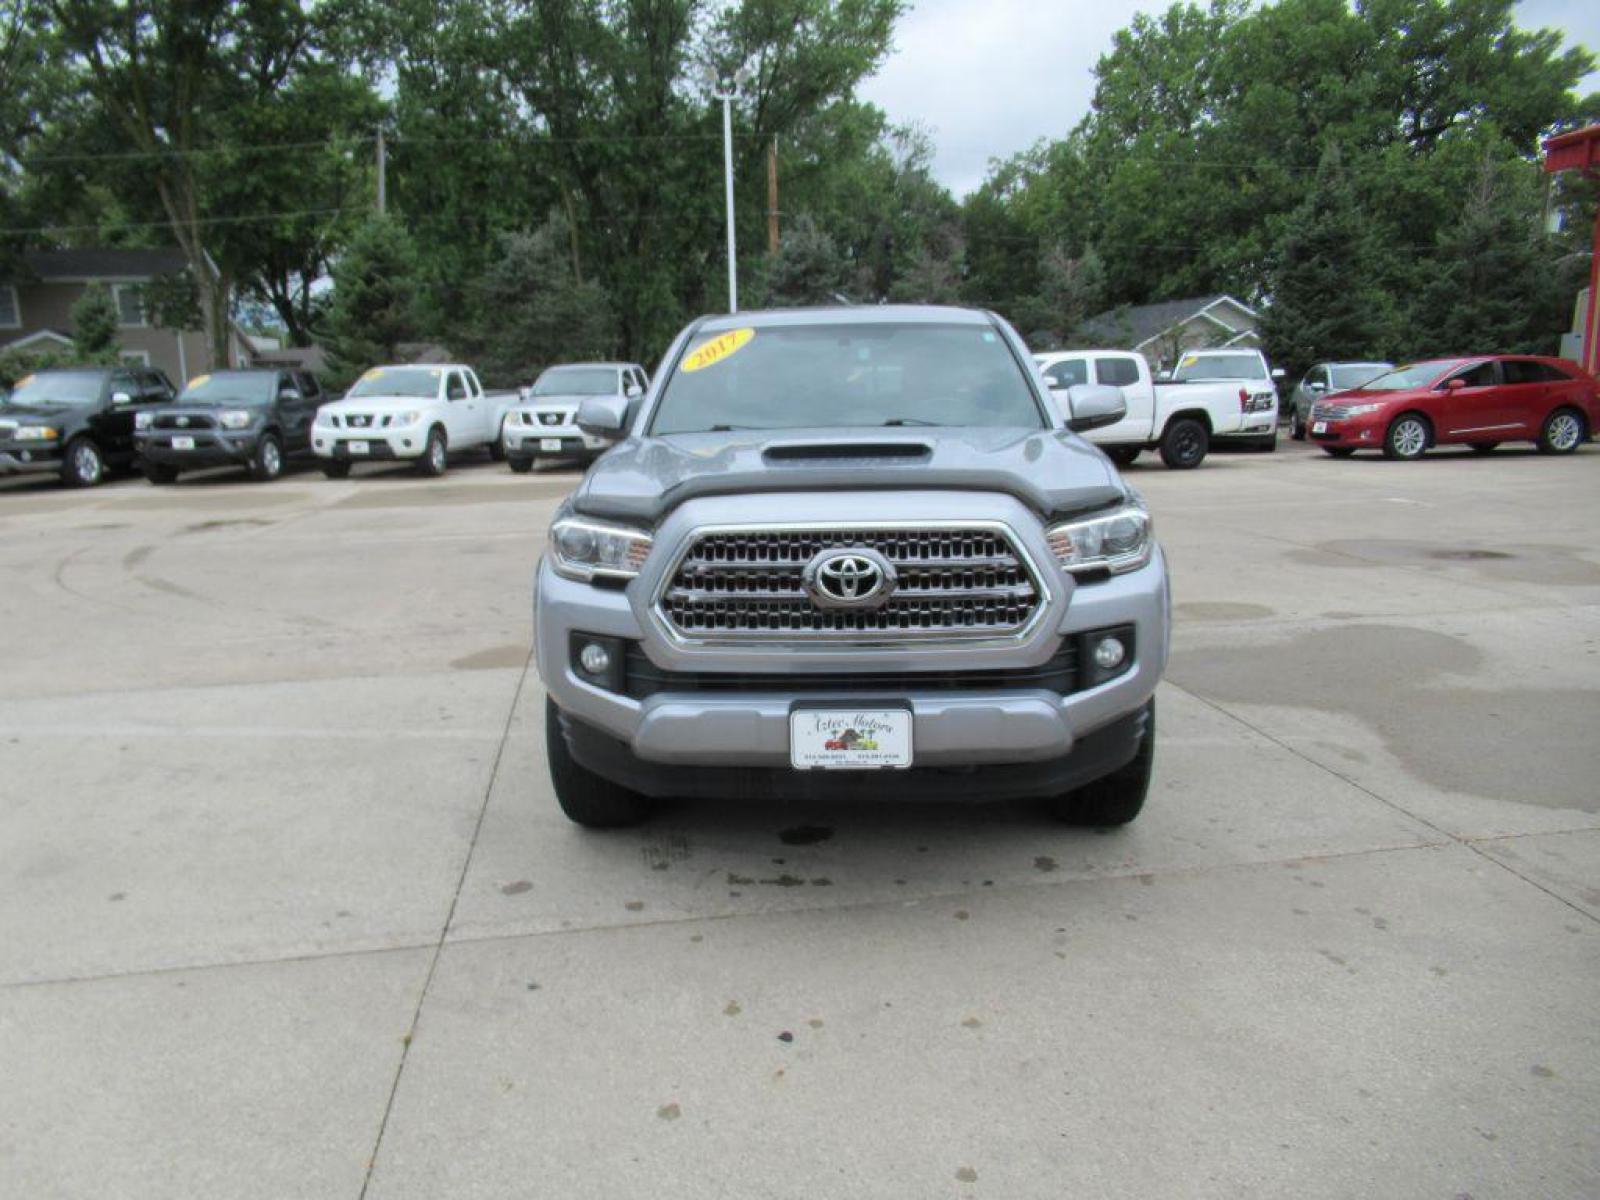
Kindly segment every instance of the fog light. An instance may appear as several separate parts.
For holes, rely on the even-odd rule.
[[[1094,659],[1097,667],[1106,672],[1112,672],[1122,664],[1126,656],[1126,648],[1117,637],[1105,637],[1098,642],[1094,649]]]
[[[583,646],[579,655],[579,664],[586,673],[596,676],[605,676],[611,665],[611,656],[604,646],[591,641]]]

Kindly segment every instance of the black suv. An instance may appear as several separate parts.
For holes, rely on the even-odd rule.
[[[216,371],[193,379],[171,406],[139,415],[136,436],[145,476],[152,484],[172,483],[181,471],[226,465],[244,466],[256,480],[270,481],[282,474],[287,455],[310,455],[310,431],[318,406],[326,399],[315,377],[305,371],[261,368]]]
[[[98,484],[111,468],[132,467],[135,456],[134,430],[137,414],[169,404],[175,391],[163,372],[145,367],[83,367],[42,370],[20,379],[10,396],[0,404],[0,475],[23,473],[55,473],[69,486],[89,487]]]

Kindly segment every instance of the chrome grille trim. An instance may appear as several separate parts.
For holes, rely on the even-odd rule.
[[[1346,419],[1349,415],[1349,406],[1336,404],[1320,403],[1312,405],[1311,415],[1313,420],[1339,420]]]
[[[994,521],[898,521],[698,527],[690,533],[657,586],[650,608],[659,627],[675,642],[686,645],[753,644],[836,650],[843,647],[985,641],[1011,643],[1027,638],[1047,610],[1053,594],[1036,562],[1010,527]],[[802,587],[801,572],[810,559],[825,548],[869,546],[894,564],[900,583],[887,603],[879,609],[822,609],[813,604]]]

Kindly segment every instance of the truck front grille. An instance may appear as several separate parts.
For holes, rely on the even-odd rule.
[[[208,430],[215,428],[215,421],[211,415],[191,413],[158,413],[153,420],[154,427],[158,429],[199,430]]]
[[[907,525],[711,530],[696,536],[668,576],[657,598],[658,613],[672,631],[687,641],[878,641],[995,639],[1021,636],[1038,613],[1047,596],[1029,561],[1002,525],[929,525]],[[802,573],[814,557],[834,548],[869,548],[893,565],[898,581],[887,601],[877,608],[826,608],[815,603],[802,584]]]

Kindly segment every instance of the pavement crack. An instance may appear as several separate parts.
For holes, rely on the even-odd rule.
[[[439,930],[408,1029],[402,1039],[402,1048],[371,1152],[368,1157],[358,1200],[365,1200],[370,1187],[395,1101],[419,1026],[422,1012],[451,928],[501,766],[505,750],[533,660],[531,647],[511,699],[494,760],[489,773],[469,844],[463,858],[449,908]]]

